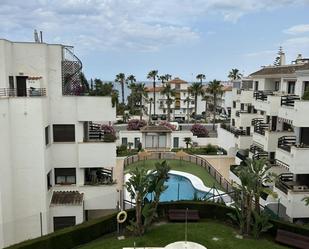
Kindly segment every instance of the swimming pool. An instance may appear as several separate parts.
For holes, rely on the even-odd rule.
[[[212,194],[210,193],[198,190],[194,187],[189,179],[183,176],[169,173],[169,178],[167,182],[164,184],[168,186],[168,188],[161,194],[160,199],[161,202],[171,201],[186,200],[192,200],[196,198],[200,199],[204,199],[212,196]],[[152,195],[150,194],[146,196],[148,199],[152,199]]]

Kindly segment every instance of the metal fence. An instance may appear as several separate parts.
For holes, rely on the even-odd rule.
[[[225,191],[226,192],[231,192],[233,191],[233,187],[231,183],[226,180],[206,159],[196,155],[194,155],[178,156],[177,153],[171,152],[152,152],[148,154],[150,155],[145,156],[135,155],[127,157],[124,161],[124,167],[125,167],[136,162],[148,160],[167,160],[171,159],[176,160],[181,160],[194,163],[195,164],[205,169],[217,182]]]

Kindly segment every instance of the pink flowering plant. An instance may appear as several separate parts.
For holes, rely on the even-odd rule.
[[[203,125],[199,124],[194,124],[191,129],[191,133],[192,132],[194,136],[201,137],[208,137],[209,132],[208,132],[207,128]]]
[[[165,126],[167,128],[172,129],[170,130],[174,131],[176,130],[176,126],[166,121],[161,121],[160,124],[161,126]]]
[[[116,132],[114,128],[112,127],[114,126],[107,125],[103,124],[105,125],[101,125],[101,130],[103,131],[104,135],[103,141],[104,140],[106,142],[114,142],[116,139]]]
[[[141,130],[139,129],[143,127],[146,126],[147,122],[144,120],[134,119],[130,119],[132,120],[129,120],[127,128],[127,130]]]

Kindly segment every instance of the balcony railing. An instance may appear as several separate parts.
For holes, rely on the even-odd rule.
[[[109,134],[103,133],[105,132],[101,129],[101,125],[93,122],[85,122],[84,125],[84,142],[114,142],[116,139],[115,135],[110,133]]]
[[[275,184],[276,188],[277,188],[286,194],[288,193],[288,190],[290,190],[294,192],[309,192],[309,188],[308,184],[303,184],[296,181],[293,181],[293,174],[291,173],[284,173],[280,175],[279,178]]]
[[[282,96],[281,99],[281,106],[285,106],[294,107],[295,102],[296,100],[300,100],[300,97],[297,95],[284,95],[286,96]]]
[[[113,178],[113,169],[101,168],[89,168],[85,169],[85,185],[109,185],[114,183]]]
[[[265,135],[265,131],[269,128],[269,124],[265,123],[263,123],[260,119],[259,121],[255,121],[254,128],[254,132],[258,133],[259,134],[264,136]]]
[[[292,151],[291,150],[291,147],[296,144],[296,137],[294,136],[283,136],[278,139],[278,148],[279,148],[288,152]]]
[[[0,97],[37,97],[46,96],[46,88],[28,88],[23,91],[17,91],[17,89],[7,88],[0,88]]]
[[[264,149],[256,145],[252,144],[249,149],[250,152],[254,154],[258,152],[262,152],[263,150]]]
[[[273,95],[273,91],[269,91],[265,90],[267,91],[258,91],[254,92],[254,97],[257,101],[258,100],[266,101],[268,96],[271,95]]]

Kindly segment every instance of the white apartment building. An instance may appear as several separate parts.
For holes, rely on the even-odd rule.
[[[309,218],[309,209],[302,200],[305,196],[309,196],[309,166],[306,161],[309,156],[309,119],[306,118],[306,114],[309,109],[309,101],[303,99],[304,93],[309,90],[309,59],[302,59],[300,55],[293,64],[288,65],[284,65],[284,53],[281,59],[281,65],[274,67],[266,67],[250,75],[254,82],[254,98],[253,105],[258,111],[259,117],[253,121],[254,126],[253,143],[250,149],[250,153],[253,158],[267,158],[269,163],[273,165],[272,169],[279,175],[279,181],[276,182],[274,189],[279,195],[278,200],[280,203],[280,212],[283,217],[292,221],[304,218]]]
[[[116,143],[111,141],[100,129],[100,124],[112,124],[116,118],[116,110],[112,106],[110,97],[88,96],[83,96],[83,89],[79,80],[79,73],[82,67],[80,60],[74,55],[72,47],[56,44],[21,42],[16,42],[0,39],[0,220],[0,248],[28,239],[49,233],[65,226],[77,224],[108,211],[117,209],[119,194],[114,179],[113,170],[116,164]]]
[[[235,160],[236,164],[240,164],[247,156],[254,159],[264,158],[268,160],[268,164],[272,165],[271,171],[279,175],[279,180],[274,185],[274,189],[278,194],[277,204],[269,203],[279,210],[279,214],[286,219],[294,221],[298,219],[309,218],[309,209],[302,200],[305,196],[309,196],[309,167],[305,161],[309,156],[309,119],[306,118],[306,113],[309,109],[309,101],[303,99],[304,93],[309,90],[309,59],[302,59],[300,55],[292,64],[286,65],[284,63],[285,59],[282,53],[281,65],[264,67],[250,75],[252,87],[245,91],[236,89],[236,94],[231,116],[231,126],[218,129],[218,145],[228,150],[231,156],[236,154]],[[239,178],[230,170],[230,179],[237,182]],[[251,114],[245,114],[241,111],[246,109],[246,105],[252,110]],[[241,145],[241,135],[244,130],[246,137]],[[249,150],[249,154],[244,153],[244,149]],[[233,146],[236,141],[236,146]]]

